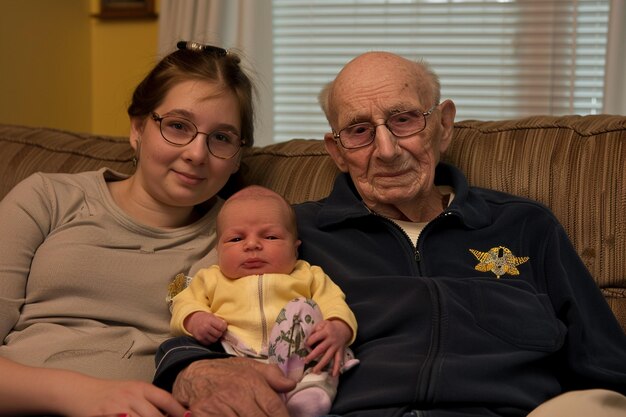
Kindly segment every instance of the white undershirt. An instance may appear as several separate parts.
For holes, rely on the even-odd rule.
[[[392,219],[390,219],[400,227],[409,237],[414,247],[420,234],[428,222],[414,222]],[[448,207],[454,198],[454,190],[449,186],[437,186],[437,188],[442,195],[444,196],[448,195]]]

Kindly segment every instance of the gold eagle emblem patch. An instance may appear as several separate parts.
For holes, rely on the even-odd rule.
[[[492,271],[498,279],[504,274],[519,275],[518,265],[522,264],[528,261],[530,257],[516,257],[508,248],[501,246],[491,248],[488,252],[483,252],[473,249],[468,249],[480,262],[473,268],[478,271],[485,272]]]

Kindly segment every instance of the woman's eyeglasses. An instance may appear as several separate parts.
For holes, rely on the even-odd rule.
[[[197,126],[189,120],[178,116],[160,116],[154,112],[151,115],[153,120],[159,124],[161,134],[165,141],[174,146],[182,147],[190,143],[200,134],[206,135],[206,142],[210,153],[214,156],[221,159],[229,159],[235,156],[246,142],[241,139],[237,133],[226,130],[218,130],[208,133],[198,131]]]

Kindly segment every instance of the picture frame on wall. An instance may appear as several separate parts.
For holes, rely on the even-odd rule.
[[[100,0],[100,13],[96,16],[101,19],[154,19],[158,17],[155,11],[155,0]]]

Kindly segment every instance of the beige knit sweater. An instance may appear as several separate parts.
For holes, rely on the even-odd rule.
[[[215,243],[215,219],[221,200],[202,219],[191,225],[175,229],[160,229],[143,225],[128,217],[112,200],[105,181],[119,179],[123,176],[107,170],[77,174],[34,174],[15,187],[0,203],[0,341],[0,355],[24,364],[70,369],[105,378],[133,378],[150,381],[154,371],[154,354],[159,344],[169,336],[170,311],[165,300],[169,283],[177,273],[189,274],[192,265],[197,264]]]

